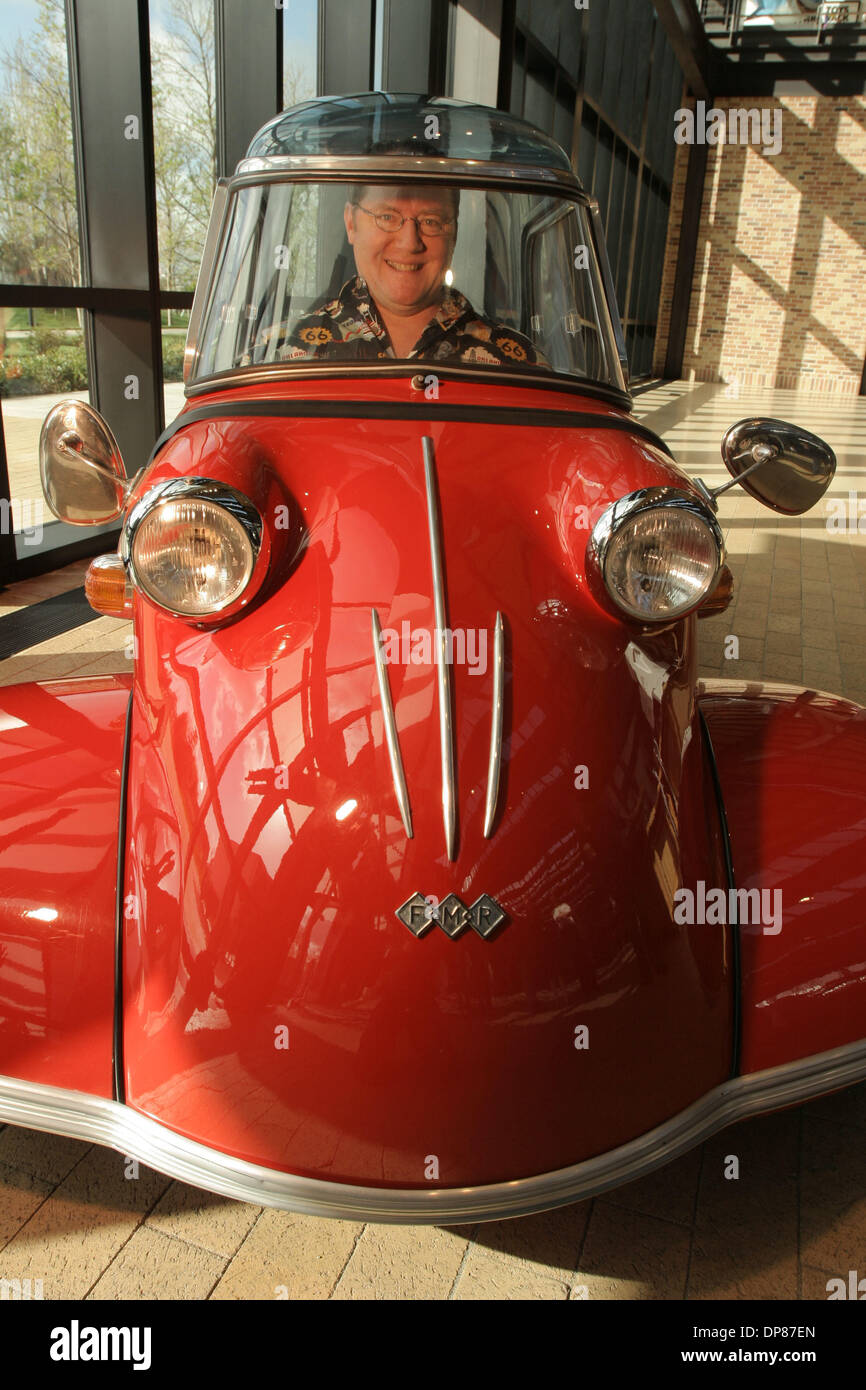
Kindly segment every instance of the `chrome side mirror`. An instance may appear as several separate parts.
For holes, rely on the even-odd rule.
[[[68,399],[61,402],[50,411],[43,424],[39,445],[40,473],[44,495],[51,511],[59,520],[75,525],[91,525],[109,522],[120,516],[132,481],[127,480],[119,448],[108,425],[91,405],[76,399]]]
[[[770,418],[749,418],[734,424],[725,434],[721,448],[724,462],[733,480],[711,491],[701,483],[701,489],[714,505],[718,496],[739,484],[759,502],[784,515],[800,515],[811,509],[825,493],[835,475],[836,459],[833,450],[822,439],[790,423]]]

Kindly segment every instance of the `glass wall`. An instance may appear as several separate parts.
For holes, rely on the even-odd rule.
[[[579,11],[570,0],[518,0],[512,51],[510,109],[550,132],[568,152],[585,187],[598,199],[626,340],[633,379],[651,372],[674,159],[674,113],[680,104],[683,76],[651,0],[608,0]]]
[[[284,109],[317,95],[319,0],[292,0],[282,9],[283,25],[283,57],[282,78],[283,86],[282,105]]]
[[[193,294],[217,175],[215,37],[213,0],[150,0],[150,42],[153,114],[154,164],[160,287],[165,291]],[[183,401],[182,372],[189,309],[167,308],[161,310],[161,335],[165,417],[170,420],[177,413]]]
[[[50,309],[29,307],[0,308],[0,389],[9,492],[9,499],[0,499],[0,526],[14,537],[15,559],[27,560],[38,553],[79,541],[83,530],[57,521],[44,503],[38,466],[38,444],[43,418],[58,401],[72,397],[90,402],[87,359],[84,342],[84,311],[73,308]],[[87,529],[93,537],[112,531],[111,525]]]
[[[0,8],[0,282],[33,285],[73,286],[81,283],[78,213],[64,7],[63,0],[20,0]]]
[[[16,553],[26,555],[43,544],[45,524],[55,522],[43,503],[38,464],[38,438],[45,412],[57,401],[68,395],[89,401],[86,354],[80,311],[73,309],[49,309],[28,307],[0,308],[0,385],[10,497],[9,510],[2,515],[5,522],[10,515]]]
[[[210,0],[150,0],[150,43],[152,86],[155,183],[158,229],[160,284],[164,290],[193,292],[217,176],[214,8]]]
[[[0,583],[103,548],[110,528],[73,528],[56,521],[44,507],[38,473],[38,437],[45,415],[62,396],[77,396],[98,406],[116,434],[130,474],[144,462],[165,420],[173,418],[183,402],[182,361],[188,320],[216,178],[220,173],[219,116],[225,129],[247,135],[279,109],[317,94],[321,0],[251,0],[242,9],[236,0],[96,0],[4,0],[0,7],[0,575]],[[262,74],[254,93],[246,75]]]
[[[23,559],[81,538],[80,530],[57,523],[44,504],[38,468],[38,441],[43,417],[55,402],[67,395],[89,400],[85,308],[49,303],[52,289],[77,287],[83,284],[71,93],[68,72],[65,6],[62,0],[21,0],[0,10],[0,282],[6,286],[33,287],[40,302],[9,302],[0,289],[0,405],[8,480],[8,495],[0,499],[0,530],[13,541],[4,548],[5,556]]]

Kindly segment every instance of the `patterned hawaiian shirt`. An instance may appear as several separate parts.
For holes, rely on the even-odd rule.
[[[396,357],[389,336],[363,277],[356,276],[344,285],[338,297],[323,304],[297,322],[276,352],[281,359],[319,358],[378,359]],[[426,326],[408,356],[436,361],[450,360],[475,363],[548,365],[540,351],[521,333],[479,315],[464,295],[452,288],[446,288],[436,314]]]

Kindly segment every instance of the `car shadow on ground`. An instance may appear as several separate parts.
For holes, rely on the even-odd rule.
[[[770,1299],[827,1298],[826,1281],[862,1266],[866,1220],[866,1082],[802,1106],[749,1120],[725,1129],[696,1149],[643,1178],[589,1201],[516,1220],[479,1224],[473,1231],[474,1242],[499,1256],[544,1269],[567,1285],[571,1298],[714,1299]]]

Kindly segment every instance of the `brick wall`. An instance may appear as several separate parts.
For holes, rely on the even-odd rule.
[[[716,100],[712,106],[782,110],[782,147],[775,157],[745,144],[708,146],[708,161],[683,365],[686,379],[852,393],[859,391],[866,346],[866,97],[832,98],[800,95],[755,99],[741,97]],[[680,146],[677,152],[654,364],[660,375],[666,350],[689,146]]]
[[[688,146],[679,146],[677,150],[672,181],[670,208],[658,313],[657,329],[654,351],[654,374],[662,375],[669,336],[672,301],[677,260],[679,254],[680,232],[682,223],[689,151]]]

